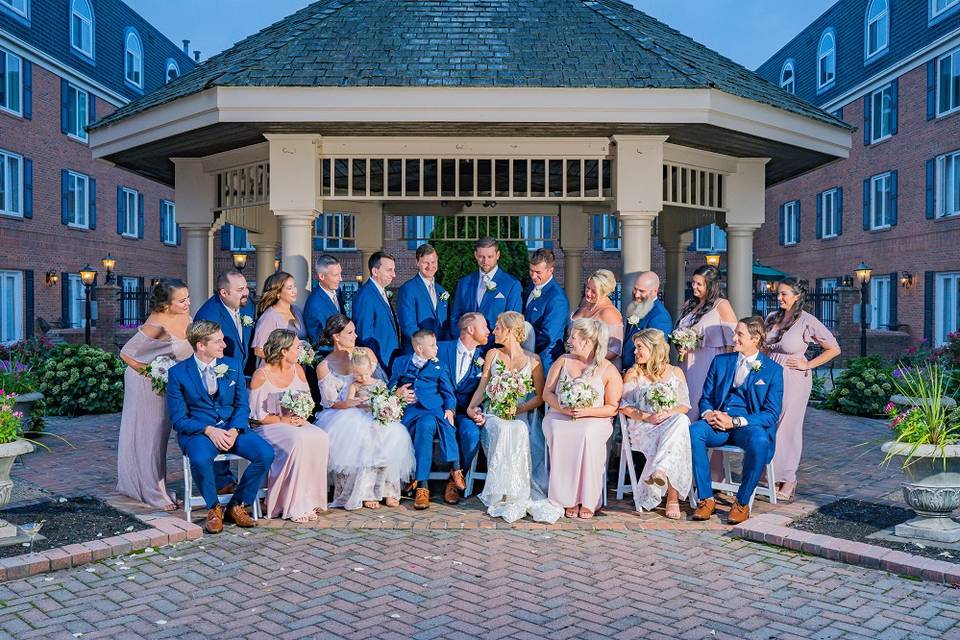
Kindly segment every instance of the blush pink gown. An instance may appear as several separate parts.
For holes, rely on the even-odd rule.
[[[725,352],[733,343],[733,335],[736,324],[721,322],[718,306],[720,301],[697,322],[692,323],[692,313],[682,317],[676,327],[694,329],[703,335],[703,342],[699,348],[686,354],[684,360],[678,363],[686,378],[690,399],[690,409],[687,415],[692,423],[700,418],[699,403],[707,373],[715,356]]]

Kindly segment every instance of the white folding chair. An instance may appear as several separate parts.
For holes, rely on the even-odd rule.
[[[487,472],[477,472],[476,470],[479,456],[479,448],[478,453],[474,456],[465,479],[466,487],[464,494],[464,498],[469,497],[473,492],[474,480],[486,480]]]
[[[732,481],[732,463],[730,454],[736,453],[743,454],[743,449],[732,445],[719,446],[708,450],[712,452],[722,452],[723,456],[723,465],[724,477],[722,481],[712,481],[712,490],[717,490],[735,493],[739,490],[740,484]],[[766,486],[758,485],[751,496],[748,507],[752,510],[753,503],[757,494],[766,496],[771,504],[777,504],[775,475],[772,462],[766,465]],[[694,509],[697,505],[696,488],[695,483],[690,495],[690,504]]]
[[[640,513],[641,509],[639,502],[638,478],[633,460],[632,451],[627,428],[626,419],[621,413],[618,417],[621,435],[621,447],[617,491],[616,496],[618,500],[622,499],[625,492],[629,492],[632,494],[636,511]],[[625,482],[627,473],[629,473],[630,486],[627,488]]]
[[[182,455],[184,486],[184,514],[187,521],[191,521],[191,514],[193,507],[206,505],[202,496],[193,496],[192,472],[188,456]],[[229,462],[237,462],[238,479],[248,464],[247,460],[235,454],[224,453],[216,456],[214,462],[224,461]],[[255,521],[261,517],[259,500],[266,496],[267,488],[261,488],[252,507],[252,515]],[[231,494],[218,495],[219,504],[228,504],[233,496],[232,492]]]

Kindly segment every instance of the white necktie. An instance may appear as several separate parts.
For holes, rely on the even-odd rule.
[[[328,295],[333,303],[338,312],[341,310],[338,297],[336,291],[326,290]]]
[[[211,363],[204,368],[204,377],[207,390],[210,395],[214,395],[217,390],[217,385],[214,367]]]
[[[749,364],[746,357],[740,359],[739,365],[735,374],[734,383],[734,387],[739,387],[744,383],[749,372]]]
[[[459,351],[459,358],[457,368],[457,378],[456,382],[459,384],[466,375],[469,369],[471,354],[465,351]]]
[[[242,336],[242,323],[240,314],[238,310],[232,312],[233,319],[235,323],[238,333],[238,335]]]
[[[436,309],[437,303],[437,297],[434,282],[430,280],[427,284],[428,290],[434,309]]]
[[[487,274],[481,274],[480,285],[477,294],[477,305],[479,306],[482,302],[485,293],[487,289],[487,285],[490,281],[490,276]]]

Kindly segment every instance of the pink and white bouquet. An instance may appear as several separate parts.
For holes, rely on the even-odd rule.
[[[403,415],[406,404],[407,404],[403,397],[397,395],[395,389],[391,390],[385,386],[381,385],[373,389],[370,394],[369,403],[373,417],[379,424],[384,425],[394,422],[399,422]]]
[[[599,400],[599,395],[596,389],[585,382],[581,380],[571,380],[567,379],[560,383],[557,390],[558,399],[561,407],[569,409],[581,409],[591,407]]]
[[[150,363],[142,370],[142,374],[149,380],[154,391],[159,395],[164,394],[168,383],[169,369],[177,363],[173,358],[166,356],[159,356]]]
[[[298,391],[291,389],[287,389],[281,398],[280,403],[281,408],[293,415],[306,420],[312,416],[315,404],[311,396],[308,392]]]
[[[668,337],[670,342],[675,345],[678,350],[680,361],[684,360],[686,353],[696,350],[703,343],[703,335],[695,330],[688,328],[674,330]]]
[[[485,398],[487,402],[487,411],[502,419],[511,420],[516,416],[518,403],[534,390],[533,380],[530,374],[520,370],[507,370],[505,366],[501,361],[497,360],[494,366],[494,372],[485,389]]]
[[[301,341],[299,345],[298,358],[298,363],[308,366],[313,366],[316,356],[315,351],[310,344],[305,341]]]
[[[678,404],[678,400],[677,391],[675,385],[667,382],[660,382],[652,385],[647,388],[644,393],[644,400],[649,408],[656,413],[675,408]]]

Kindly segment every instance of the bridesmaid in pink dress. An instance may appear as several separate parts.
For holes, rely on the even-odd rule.
[[[305,323],[300,308],[295,305],[298,297],[298,293],[295,280],[289,273],[278,271],[267,278],[265,282],[263,292],[257,305],[258,318],[251,344],[253,351],[258,358],[258,366],[262,364],[264,355],[263,347],[272,332],[276,329],[286,329],[292,331],[301,339],[306,337]]]
[[[327,509],[327,467],[329,440],[326,432],[303,418],[291,414],[280,406],[281,399],[287,390],[311,394],[303,372],[297,361],[300,340],[294,332],[284,329],[275,329],[263,345],[264,363],[253,375],[249,398],[251,419],[259,423],[254,430],[275,449],[275,459],[269,472],[266,517],[280,517],[297,522],[316,520],[318,514]]]
[[[817,318],[804,310],[808,289],[805,281],[788,278],[779,283],[778,294],[779,310],[769,315],[766,320],[766,354],[783,367],[784,387],[782,410],[778,423],[775,453],[773,463],[778,483],[778,500],[792,501],[797,486],[796,475],[802,452],[802,432],[805,413],[812,387],[812,370],[829,362],[840,355],[841,350],[835,337]],[[806,360],[805,354],[810,344],[818,344],[823,352],[812,360]]]
[[[695,350],[679,354],[681,358],[679,364],[686,378],[690,399],[689,419],[692,423],[700,418],[699,403],[707,373],[714,358],[718,354],[732,351],[734,329],[737,323],[737,318],[729,302],[720,296],[719,270],[712,266],[704,265],[695,270],[691,280],[693,296],[683,307],[676,328],[681,329],[692,329],[698,332],[703,338],[701,345]]]
[[[608,296],[616,290],[616,277],[610,270],[602,269],[596,271],[587,278],[584,285],[584,295],[580,305],[571,316],[571,320],[586,318],[602,321],[607,327],[608,339],[606,358],[620,368],[624,336],[624,330],[622,314],[612,302]]]
[[[613,432],[612,419],[618,412],[623,386],[619,370],[607,360],[607,328],[602,321],[580,318],[571,325],[567,342],[569,353],[560,357],[550,368],[542,397],[549,408],[543,420],[542,427],[548,449],[550,467],[548,497],[552,503],[564,508],[565,517],[591,519],[602,505],[603,478],[607,454],[607,442]],[[594,390],[596,398],[590,407],[569,408],[560,402],[561,388],[566,383],[582,383]]]
[[[128,365],[124,374],[124,400],[118,442],[118,492],[152,506],[169,511],[177,508],[166,489],[166,453],[171,426],[168,418],[165,395],[158,394],[153,390],[151,381],[142,374],[146,366],[162,355],[180,362],[192,356],[193,350],[184,335],[190,320],[190,302],[187,285],[179,279],[163,279],[152,289],[149,301],[149,317],[122,349],[119,357]]]

